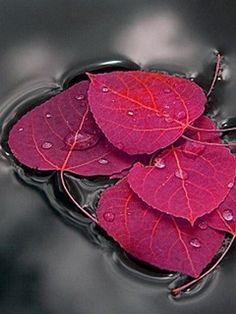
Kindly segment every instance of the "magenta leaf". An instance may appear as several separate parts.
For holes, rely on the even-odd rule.
[[[109,188],[102,193],[97,208],[97,215],[99,223],[103,229],[121,245],[128,253],[142,261],[163,269],[185,273],[193,277],[198,277],[201,272],[210,262],[220,247],[224,238],[224,233],[219,232],[207,227],[203,229],[201,225],[193,227],[185,220],[167,215],[156,210],[145,204],[130,188],[125,177],[124,179],[114,186]]]
[[[193,225],[197,218],[213,211],[225,198],[232,187],[235,177],[236,165],[234,156],[227,148],[219,146],[209,146],[184,140],[180,140],[177,144],[165,150],[154,160],[154,164],[150,166],[144,166],[139,163],[135,164],[129,173],[128,180],[131,187],[138,196],[149,205],[165,213],[178,217],[185,218]],[[204,127],[208,129],[214,125],[207,117],[203,117],[198,120],[198,126]],[[214,141],[217,139],[215,134],[211,135],[203,132],[195,132],[195,138],[202,140],[213,135]]]
[[[203,218],[208,225],[213,228],[219,230],[225,231],[230,233],[235,236],[236,236],[236,188],[235,184],[232,183],[233,186],[231,190],[225,199],[220,205],[217,209],[214,210],[211,214],[204,217]]]
[[[28,167],[40,170],[62,170],[85,176],[102,175],[111,175],[122,171],[130,167],[135,159],[112,146],[98,128],[88,108],[87,93],[89,81],[83,81],[45,102],[24,115],[13,127],[9,135],[9,139],[8,143],[11,150],[16,159]]]
[[[140,71],[130,71],[126,72],[116,71],[116,72],[101,74],[88,74],[91,81],[88,94],[91,110],[97,123],[108,139],[113,145],[130,154],[152,153],[171,144],[177,140],[194,120],[196,119],[203,113],[206,100],[203,90],[196,84],[186,79],[159,73],[155,73]]]

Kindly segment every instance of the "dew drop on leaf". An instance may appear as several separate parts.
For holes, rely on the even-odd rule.
[[[76,134],[73,132],[68,133],[64,140],[65,144],[69,146],[68,148],[69,150],[71,146],[75,144],[73,143],[76,142],[74,148],[72,149],[77,150],[85,150],[95,146],[98,142],[100,138],[99,133],[97,132],[83,132],[83,131]]]
[[[185,180],[188,179],[188,173],[185,171],[181,169],[176,169],[175,174],[175,176],[179,179]]]
[[[186,112],[185,111],[182,111],[178,112],[176,116],[178,120],[179,118],[180,120],[186,118]]]
[[[47,141],[42,144],[42,148],[47,150],[48,149],[52,148],[53,144],[50,142]]]
[[[167,94],[171,92],[171,90],[167,88],[165,88],[164,90],[164,94],[165,93]]]
[[[128,112],[127,110],[127,115],[129,116],[133,116],[134,114],[134,112],[129,110]]]
[[[117,143],[116,147],[121,150],[123,150],[124,146],[122,143]]]
[[[190,245],[195,248],[200,248],[201,246],[201,245],[200,241],[196,238],[195,238],[190,241]]]
[[[229,209],[225,209],[227,210],[224,210],[222,214],[225,221],[229,221],[228,222],[233,220],[234,217],[232,211]]]
[[[163,159],[161,158],[155,158],[154,161],[154,166],[159,169],[162,169],[166,167],[166,165]]]
[[[228,188],[232,188],[234,185],[233,181],[232,183],[231,181],[228,185]]]
[[[107,93],[109,90],[105,85],[103,88],[102,86],[102,91],[103,93]]]
[[[49,119],[53,116],[49,113],[45,113],[47,114],[45,115],[47,119]]]
[[[166,118],[165,116],[165,121],[168,123],[173,122],[173,119],[171,117],[167,116]]]
[[[18,132],[22,132],[24,129],[25,128],[21,127],[18,129]]]
[[[111,212],[105,212],[103,215],[104,220],[108,222],[113,222],[115,218],[115,214]]]
[[[104,158],[98,160],[99,164],[104,165],[108,164],[110,162],[106,159],[102,159]]]
[[[85,96],[81,94],[81,95],[76,96],[75,98],[80,101],[81,99],[82,101],[85,97]]]
[[[187,157],[191,159],[194,159],[201,155],[204,151],[206,147],[204,144],[191,142],[187,141],[189,142],[186,142],[183,152],[183,154]]]
[[[207,229],[208,225],[206,221],[200,221],[198,225],[198,227],[202,230],[203,230]]]

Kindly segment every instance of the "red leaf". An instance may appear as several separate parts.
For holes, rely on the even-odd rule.
[[[161,155],[157,157],[153,166],[144,166],[138,163],[132,168],[128,176],[129,183],[134,192],[150,206],[168,214],[187,219],[192,225],[197,218],[209,213],[219,206],[231,189],[235,178],[235,171],[236,165],[234,156],[226,147],[211,146],[180,140],[177,145],[163,151]],[[210,124],[213,126],[208,117],[202,117],[198,122],[199,127],[209,128]],[[201,132],[195,132],[195,137],[201,141],[212,135]],[[214,141],[216,136],[213,134]]]
[[[206,100],[203,90],[194,83],[186,79],[159,73],[155,73],[139,71],[130,71],[126,72],[116,71],[116,72],[101,74],[90,74],[91,83],[88,92],[91,109],[97,123],[108,139],[113,145],[125,151],[130,154],[152,153],[171,144],[179,138],[190,124],[203,113]]]
[[[221,245],[225,235],[210,228],[191,227],[189,223],[182,219],[176,218],[162,213],[150,207],[137,197],[137,196],[130,188],[125,178],[116,185],[107,189],[102,193],[97,210],[97,215],[99,223],[107,232],[111,236],[129,253],[135,257],[150,264],[160,268],[184,273],[194,277],[198,277],[202,270],[212,259]]]
[[[216,210],[214,210],[211,214],[206,216],[203,218],[206,223],[211,227],[215,229],[225,231],[230,233],[236,236],[236,187],[234,183],[233,187],[225,199]]]
[[[91,114],[88,110],[87,93],[89,82],[83,81],[38,106],[26,114],[15,124],[10,132],[8,143],[13,154],[20,162],[29,167],[41,170],[65,170],[74,173],[87,176],[98,175],[109,175],[120,172],[125,169],[130,167],[134,161],[134,158],[119,151],[108,142],[95,123]]]

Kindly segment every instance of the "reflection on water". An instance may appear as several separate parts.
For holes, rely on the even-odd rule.
[[[0,285],[0,312],[5,314],[65,314],[133,314],[170,314],[194,314],[214,312],[221,314],[227,310],[231,314],[235,311],[234,296],[236,281],[235,270],[235,249],[230,253],[215,273],[179,299],[169,298],[168,284],[186,279],[178,275],[160,273],[130,258],[101,230],[81,215],[64,196],[55,174],[48,173],[40,174],[17,166],[8,154],[6,143],[8,130],[12,122],[30,108],[81,78],[80,74],[86,71],[114,68],[138,69],[138,65],[183,74],[194,77],[197,82],[207,90],[214,66],[213,49],[221,49],[227,56],[222,78],[208,106],[210,112],[218,122],[234,125],[236,113],[235,106],[236,95],[234,71],[236,67],[234,31],[235,18],[234,9],[219,2],[177,1],[165,1],[165,9],[162,1],[156,1],[130,0],[93,2],[89,1],[46,1],[18,2],[9,0],[0,10],[1,39],[0,76],[0,136],[3,147],[0,151],[0,267],[2,275]],[[101,178],[89,181],[67,175],[67,184],[79,200],[91,210],[95,210],[99,192],[111,183]],[[234,140],[235,134],[229,133],[227,137]]]
[[[115,46],[118,51],[122,50],[127,56],[131,56],[138,63],[143,65],[152,63],[156,61],[163,63],[175,62],[177,64],[187,63],[191,60],[197,57],[198,52],[202,49],[202,45],[197,35],[198,34],[192,34],[186,24],[180,18],[177,12],[164,12],[160,11],[155,13],[149,11],[140,13],[132,19],[127,29],[122,30],[121,34],[115,39]]]

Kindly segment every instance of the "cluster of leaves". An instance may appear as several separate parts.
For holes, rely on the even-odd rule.
[[[97,74],[88,74],[90,81],[82,81],[30,111],[17,121],[10,131],[8,145],[17,160],[28,167],[40,170],[55,170],[60,172],[65,190],[76,203],[66,187],[63,177],[65,171],[84,176],[105,175],[121,178],[116,184],[102,192],[97,208],[96,217],[86,214],[94,220],[130,254],[139,259],[162,269],[181,272],[197,278],[220,248],[226,232],[236,235],[236,188],[234,184],[236,173],[235,157],[221,141],[219,133],[211,119],[203,115],[207,99],[203,90],[195,83],[187,79],[164,74],[140,71],[116,72]]]

